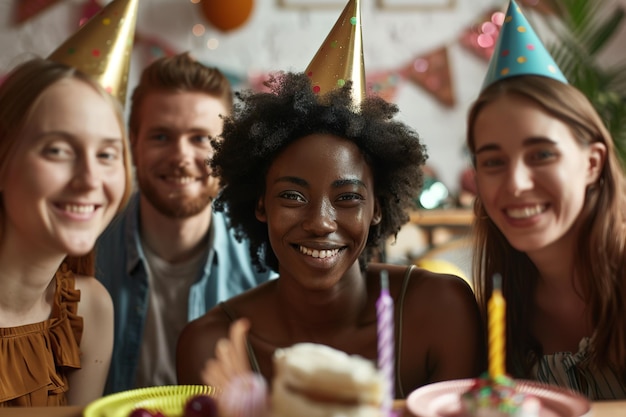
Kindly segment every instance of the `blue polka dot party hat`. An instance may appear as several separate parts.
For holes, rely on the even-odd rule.
[[[489,66],[488,71],[482,86],[482,90],[501,79],[524,75],[535,75],[549,77],[567,84],[567,80],[539,38],[515,1],[510,1],[506,14]]]
[[[353,102],[358,105],[366,95],[366,87],[363,54],[361,21],[360,0],[349,0],[339,18],[305,71],[311,80],[312,87],[315,92],[322,95],[342,86],[348,81],[352,81],[352,94]]]

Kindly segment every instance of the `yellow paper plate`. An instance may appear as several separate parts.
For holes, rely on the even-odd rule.
[[[83,417],[128,417],[131,412],[137,408],[145,408],[151,411],[161,411],[166,417],[181,417],[186,402],[190,397],[201,394],[214,396],[216,392],[215,387],[200,385],[174,385],[172,386],[164,386],[144,388],[126,391],[106,396],[95,401],[87,405],[83,413]]]

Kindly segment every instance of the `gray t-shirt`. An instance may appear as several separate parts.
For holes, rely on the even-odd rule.
[[[137,372],[136,387],[171,385],[177,384],[176,371],[176,347],[179,335],[188,321],[188,303],[190,287],[198,277],[201,268],[207,255],[206,251],[202,251],[190,260],[180,263],[172,264],[160,258],[143,243],[143,249],[148,262],[149,300],[140,355]]]

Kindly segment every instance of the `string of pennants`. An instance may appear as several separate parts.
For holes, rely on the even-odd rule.
[[[396,93],[403,82],[410,82],[424,90],[444,106],[452,108],[455,104],[455,93],[451,76],[448,44],[416,56],[398,68],[368,73],[366,78],[368,93],[376,94],[391,102],[395,101]],[[482,14],[462,31],[458,39],[459,44],[480,59],[489,61],[505,15],[501,9],[491,9]],[[146,64],[159,57],[176,55],[178,51],[162,39],[137,33],[135,39],[135,44],[144,46]],[[37,15],[61,0],[16,0],[14,22],[20,24]],[[225,72],[234,87],[247,85],[254,90],[262,90],[270,73],[247,74],[246,76]],[[80,24],[84,23],[102,8],[96,0],[86,0],[81,8]],[[553,9],[540,0],[525,0],[525,5],[534,8],[541,13],[552,14]]]

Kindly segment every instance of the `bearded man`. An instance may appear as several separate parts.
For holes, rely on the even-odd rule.
[[[270,279],[273,273],[259,270],[251,263],[248,242],[238,240],[229,229],[226,214],[213,211],[211,203],[219,191],[219,179],[211,175],[207,160],[213,153],[209,138],[222,134],[223,117],[230,114],[233,101],[231,87],[227,79],[219,70],[205,66],[184,53],[175,56],[158,59],[144,69],[138,85],[133,91],[129,125],[132,153],[138,189],[127,207],[103,234],[97,244],[96,275],[112,295],[115,311],[115,335],[113,356],[106,389],[107,394],[140,387],[176,384],[175,355],[179,333],[188,322],[202,315],[218,303]]]

